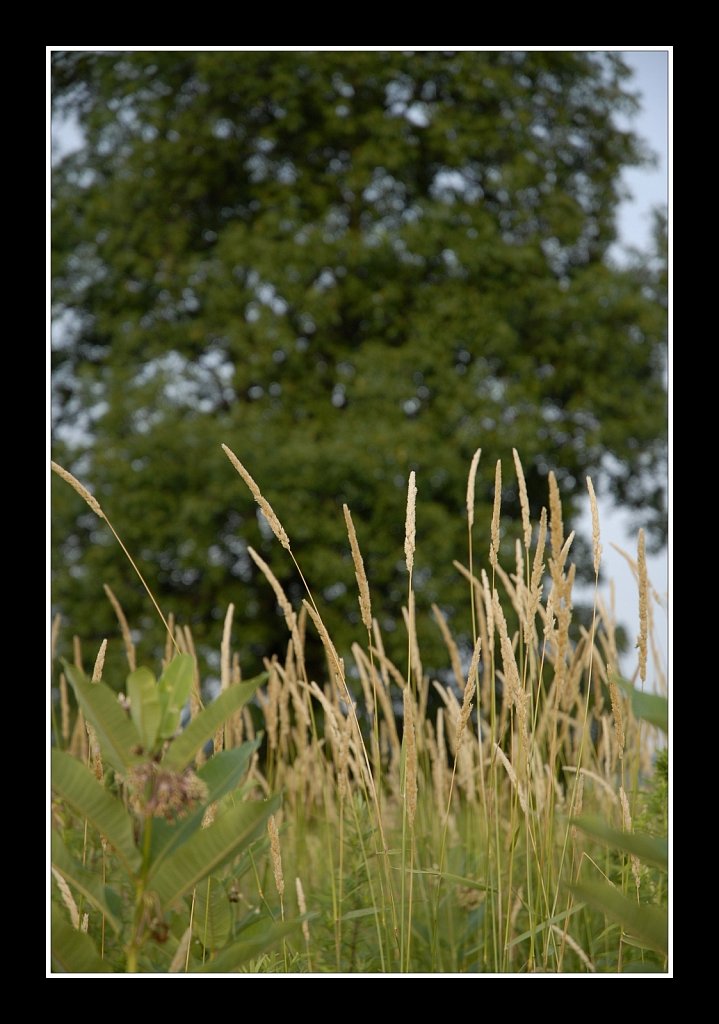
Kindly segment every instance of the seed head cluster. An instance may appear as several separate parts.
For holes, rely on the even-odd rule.
[[[146,762],[132,768],[128,777],[132,809],[138,814],[148,818],[155,817],[175,820],[184,817],[193,807],[207,798],[208,792],[206,784],[189,768],[180,773],[163,767],[155,762]]]

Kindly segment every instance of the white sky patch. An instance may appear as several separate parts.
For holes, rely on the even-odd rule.
[[[666,206],[668,201],[668,58],[666,51],[631,51],[623,54],[624,59],[634,72],[634,77],[629,83],[629,88],[639,93],[641,108],[638,116],[629,120],[622,116],[616,118],[621,128],[631,128],[646,141],[657,158],[657,167],[630,169],[622,174],[623,185],[631,192],[631,198],[621,203],[619,210],[618,225],[621,245],[646,249],[650,246],[652,223],[651,210],[657,206]]]

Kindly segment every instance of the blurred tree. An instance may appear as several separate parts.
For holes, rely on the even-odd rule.
[[[238,605],[236,638],[248,669],[285,641],[272,593],[247,556],[248,543],[261,550],[295,601],[302,591],[288,558],[259,522],[251,497],[219,448],[226,441],[254,475],[285,527],[340,648],[362,635],[340,503],[352,508],[373,592],[374,610],[389,633],[398,628],[406,587],[402,546],[407,475],[414,467],[419,485],[416,578],[420,605],[439,599],[460,631],[469,627],[465,587],[450,564],[466,557],[465,478],[473,450],[483,447],[477,491],[477,555],[485,556],[495,459],[505,460],[504,510],[518,509],[510,448],[521,451],[534,513],[546,502],[546,472],[557,469],[569,520],[585,493],[584,474],[661,530],[666,426],[664,264],[660,257],[618,269],[608,261],[623,168],[647,159],[634,135],[617,127],[613,115],[635,108],[619,56],[587,53],[492,53],[62,52],[53,56],[53,111],[79,121],[85,145],[58,162],[53,173],[54,392],[55,457],[95,489],[129,547],[145,567],[162,605],[193,625],[198,642],[216,646],[226,602]],[[103,528],[69,488],[53,483],[55,602],[78,633],[96,639],[115,629],[101,583],[115,587],[134,625],[155,624],[147,602]],[[435,632],[428,626],[423,641],[427,664],[445,664]]]

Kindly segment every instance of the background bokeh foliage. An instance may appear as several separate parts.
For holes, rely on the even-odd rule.
[[[228,443],[258,481],[286,529],[337,646],[348,646],[361,629],[341,504],[351,507],[387,645],[405,643],[399,611],[406,592],[402,546],[407,475],[416,469],[418,488],[416,587],[424,662],[437,670],[446,660],[437,631],[423,617],[434,600],[450,615],[464,605],[465,585],[451,564],[467,555],[461,518],[469,460],[478,445],[484,449],[477,484],[477,524],[488,524],[496,458],[504,459],[504,516],[518,509],[511,447],[521,452],[534,518],[547,501],[546,472],[557,471],[570,525],[587,474],[662,539],[665,507],[662,479],[666,448],[666,230],[658,215],[654,251],[620,267],[610,261],[622,169],[649,158],[631,132],[618,128],[616,116],[635,107],[627,70],[617,54],[514,52],[469,53],[61,52],[53,54],[53,104],[56,117],[78,122],[85,145],[59,160],[53,170],[53,363],[54,457],[94,489],[166,609],[191,626],[200,649],[217,651],[225,605],[237,605],[238,646],[248,675],[287,641],[271,590],[246,554],[248,543],[261,551],[294,601],[301,597],[300,581],[219,447]],[[149,651],[162,640],[160,624],[103,526],[63,482],[53,481],[54,603],[72,630],[91,643],[118,632],[101,584],[112,585]],[[490,538],[480,530],[477,557],[484,559]],[[460,634],[471,626],[458,615],[452,626]],[[515,563],[509,532],[504,564]]]

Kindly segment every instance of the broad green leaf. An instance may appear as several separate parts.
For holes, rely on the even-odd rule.
[[[633,687],[631,683],[623,679],[617,679],[618,684],[631,699],[632,709],[635,717],[646,721],[662,730],[665,734],[668,733],[668,701],[665,697],[649,692],[644,692]]]
[[[263,953],[269,948],[278,945],[283,938],[299,928],[303,921],[316,915],[306,915],[290,922],[274,924],[268,927],[263,925],[246,929],[242,937],[218,953],[216,957],[192,973],[232,973],[239,970],[244,964]]]
[[[120,801],[105,790],[85,766],[65,752],[53,749],[51,753],[51,772],[53,789],[79,816],[87,819],[108,841],[114,848],[125,870],[131,875],[139,868],[141,858],[133,838],[133,821]]]
[[[262,740],[258,736],[255,740],[246,742],[229,750],[222,751],[210,758],[197,774],[208,787],[208,803],[215,801],[238,785],[247,770],[251,757],[258,748]]]
[[[53,903],[51,914],[51,963],[53,972],[73,974],[88,973],[112,973],[112,968],[102,960],[92,940],[89,935],[75,929],[67,919],[66,915],[60,907]]]
[[[152,857],[155,868],[159,867],[159,863],[194,833],[200,826],[206,810],[208,806],[236,788],[246,772],[250,759],[260,742],[259,738],[227,751],[222,751],[210,759],[197,774],[208,787],[208,797],[201,807],[174,823],[159,820],[154,823],[152,836],[153,840]]]
[[[163,906],[167,907],[198,885],[201,881],[243,850],[262,833],[267,819],[279,805],[279,795],[266,802],[247,802],[230,809],[208,828],[199,830],[178,849],[165,859],[157,868],[151,866],[148,878],[148,888],[158,894]]]
[[[229,900],[221,881],[215,876],[211,876],[196,886],[193,925],[194,933],[206,949],[216,950],[224,946],[231,932],[232,920]]]
[[[642,833],[629,833],[614,829],[606,825],[601,818],[593,816],[585,816],[573,820],[573,824],[585,833],[636,856],[642,860],[656,865],[665,871],[668,869],[668,842],[666,838],[655,837]]]
[[[119,896],[104,885],[100,879],[86,868],[70,854],[57,831],[53,829],[51,837],[51,865],[100,912],[115,932],[120,932],[121,922],[118,916],[121,912]],[[110,903],[114,904],[112,909]]]
[[[570,886],[571,891],[580,899],[590,906],[605,913],[610,919],[616,921],[632,936],[650,948],[666,954],[668,950],[668,913],[666,909],[651,905],[638,905],[635,900],[627,898],[616,888],[605,882],[592,881]]]
[[[191,691],[194,673],[194,662],[192,656],[188,654],[175,656],[159,680],[160,697],[162,708],[162,717],[159,732],[160,739],[170,739],[175,735],[180,724],[182,709],[187,701]]]
[[[132,722],[120,705],[114,692],[102,682],[92,683],[74,666],[63,661],[66,674],[72,685],[79,705],[87,721],[93,726],[105,760],[121,773],[125,773],[132,764],[137,762],[138,758],[134,752],[140,744],[140,737]]]
[[[233,714],[251,699],[257,689],[267,678],[266,672],[254,679],[244,683],[236,683],[223,692],[191,721],[181,735],[174,740],[164,758],[164,766],[181,770],[189,764],[197,752]]]
[[[132,720],[140,736],[145,753],[151,753],[154,748],[158,733],[162,714],[160,704],[158,685],[152,672],[145,667],[141,667],[127,676],[127,694],[130,700],[130,712]]]

